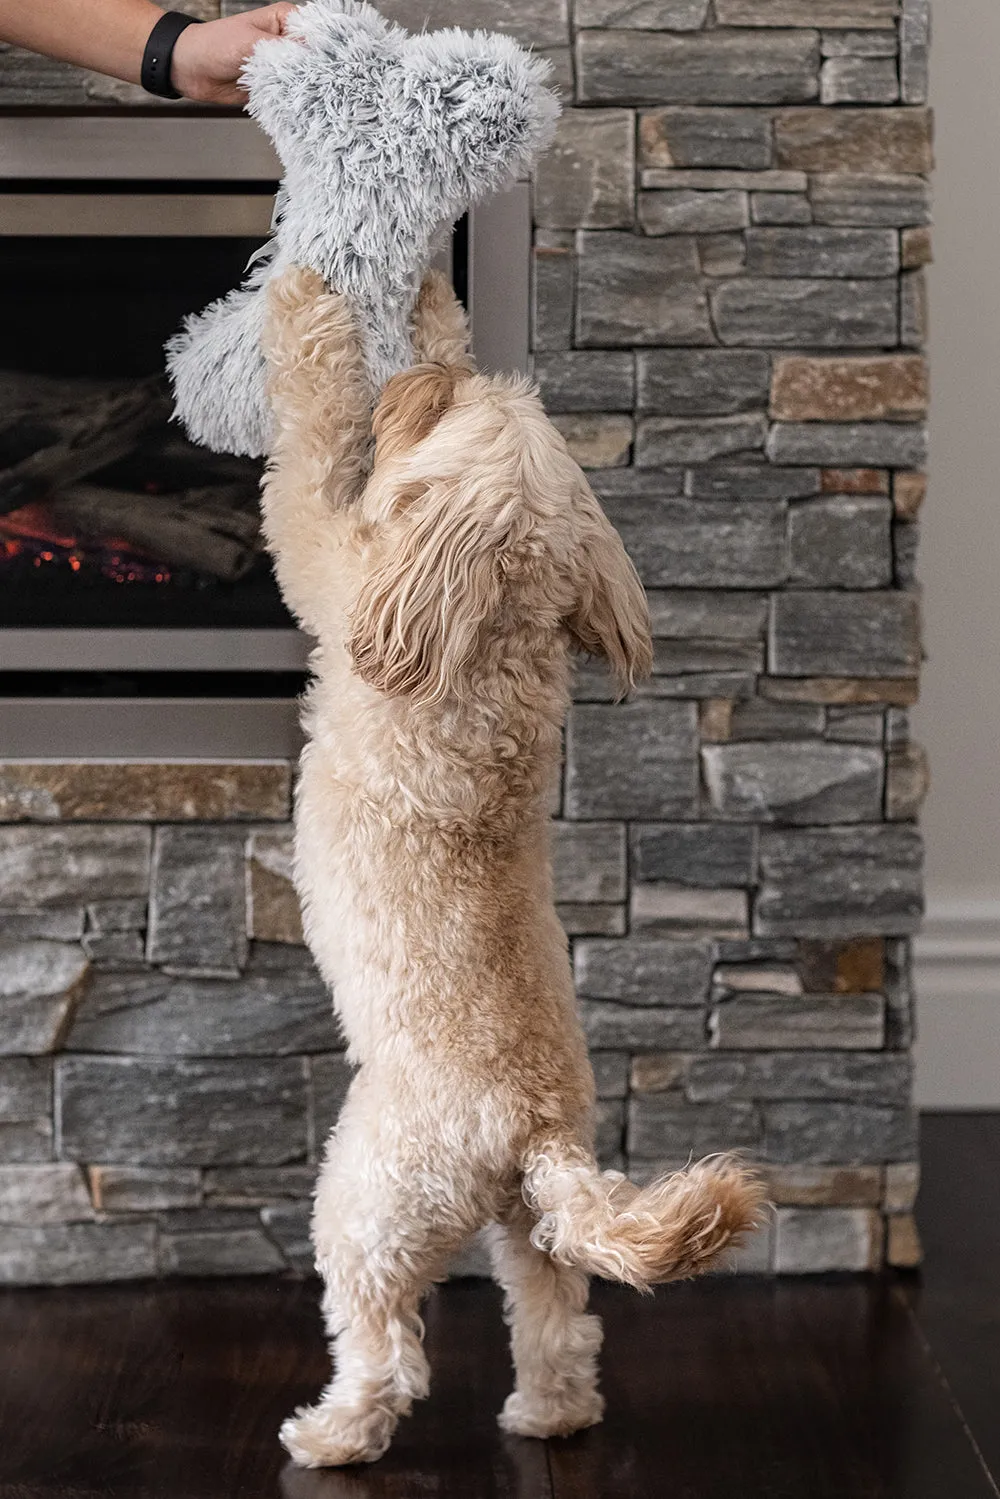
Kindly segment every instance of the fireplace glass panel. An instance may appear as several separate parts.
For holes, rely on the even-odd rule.
[[[0,328],[0,627],[288,628],[290,623],[259,540],[259,462],[219,456],[191,444],[170,418],[170,400],[163,376],[163,344],[186,316],[237,284],[260,239],[216,236],[39,236],[0,237],[0,276],[6,291]]]
[[[83,672],[99,691],[140,674],[230,672],[249,679],[303,670],[308,646],[284,608],[259,539],[259,463],[209,453],[189,443],[171,417],[162,346],[186,317],[242,282],[248,260],[266,239],[273,203],[272,159],[247,150],[257,136],[248,122],[231,151],[208,139],[226,122],[200,121],[186,148],[174,125],[152,122],[165,138],[138,141],[143,120],[91,119],[86,163],[101,163],[100,175],[59,176],[56,161],[71,170],[75,137],[57,146],[49,139],[51,119],[24,120],[18,150],[33,146],[23,160],[6,159],[9,176],[0,181],[0,345],[0,698],[56,694]],[[476,358],[486,370],[526,369],[528,357],[528,275],[531,235],[530,186],[522,182],[462,219],[439,259],[468,308]],[[135,170],[152,162],[171,167],[177,178],[140,179]]]

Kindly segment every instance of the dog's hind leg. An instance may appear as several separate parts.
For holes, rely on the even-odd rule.
[[[531,1244],[529,1235],[536,1219],[520,1204],[505,1222],[490,1228],[490,1245],[494,1276],[505,1293],[505,1317],[511,1329],[511,1345],[515,1369],[515,1390],[506,1400],[499,1424],[508,1432],[537,1437],[564,1435],[599,1422],[605,1405],[597,1387],[597,1361],[603,1336],[599,1317],[587,1313],[588,1277],[580,1270],[559,1265]]]
[[[442,1177],[432,1182],[415,1162],[383,1153],[387,1141],[368,1139],[354,1121],[344,1120],[331,1140],[319,1183],[314,1221],[317,1264],[324,1281],[323,1307],[336,1374],[313,1407],[299,1409],[281,1428],[281,1441],[295,1461],[306,1468],[374,1461],[386,1451],[399,1418],[428,1393],[429,1369],[422,1345],[423,1329],[418,1306],[430,1285],[477,1224],[460,1215]]]

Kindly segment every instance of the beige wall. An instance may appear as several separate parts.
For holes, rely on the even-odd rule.
[[[931,272],[931,350],[933,389],[931,487],[921,533],[928,653],[922,703],[915,717],[915,733],[931,755],[933,783],[924,822],[927,841],[928,923],[918,951],[921,1039],[918,1051],[918,1100],[931,1106],[1000,1106],[1000,509],[1000,33],[999,0],[936,0],[931,97],[936,111],[935,264]]]

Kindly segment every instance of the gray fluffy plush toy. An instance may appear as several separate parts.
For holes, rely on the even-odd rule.
[[[193,439],[217,451],[262,456],[269,450],[270,426],[261,342],[266,282],[291,262],[312,268],[353,304],[363,336],[373,396],[391,375],[413,362],[409,317],[436,239],[463,211],[527,170],[552,133],[559,105],[544,83],[549,67],[504,36],[448,30],[411,36],[359,0],[313,0],[292,14],[285,38],[259,43],[244,69],[252,115],[272,138],[285,169],[274,237],[242,287],[193,317],[167,348],[178,414]]]

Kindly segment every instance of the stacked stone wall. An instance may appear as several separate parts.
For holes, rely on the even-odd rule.
[[[601,1158],[641,1176],[704,1152],[737,1145],[766,1164],[777,1213],[741,1259],[744,1269],[800,1271],[913,1263],[917,1144],[911,1093],[913,1018],[909,947],[923,901],[918,815],[927,769],[908,729],[922,655],[915,557],[926,462],[925,266],[930,258],[926,0],[634,0],[523,0],[392,5],[402,21],[499,25],[548,54],[566,105],[556,144],[534,180],[533,359],[543,398],[622,534],[649,591],[657,647],[654,677],[618,706],[599,667],[579,670],[555,828],[557,892],[599,1083]],[[54,762],[0,766],[0,1278],[29,1281],[305,1267],[307,1203],[319,1147],[348,1078],[324,993],[304,952],[288,875],[289,765],[85,766]],[[0,104],[95,102],[95,80],[11,53],[0,59]]]

